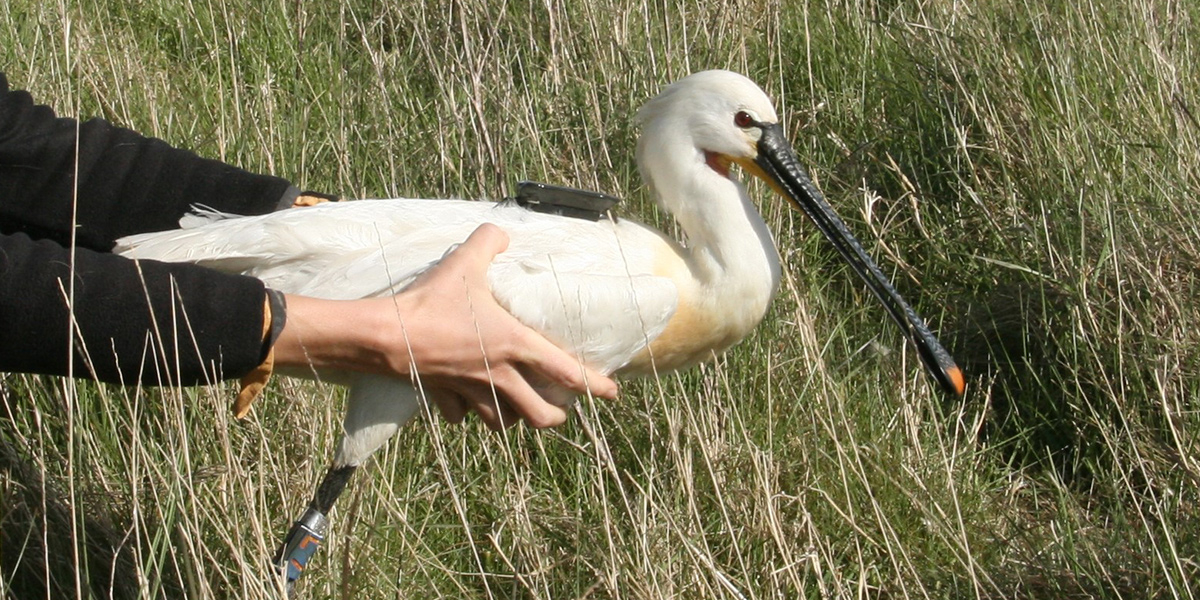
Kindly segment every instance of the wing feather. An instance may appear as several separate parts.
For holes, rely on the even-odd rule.
[[[653,274],[657,254],[672,244],[660,234],[633,221],[593,222],[532,212],[515,206],[471,201],[399,199],[334,203],[252,217],[218,219],[186,229],[131,236],[118,241],[116,252],[132,258],[194,263],[214,269],[258,277],[269,286],[284,292],[338,300],[379,296],[399,292],[484,222],[494,222],[510,235],[510,246],[489,269],[489,280],[497,300],[520,320],[606,373],[624,365],[662,332],[678,304],[678,290],[670,279]]]

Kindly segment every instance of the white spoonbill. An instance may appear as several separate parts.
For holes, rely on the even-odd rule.
[[[729,167],[734,163],[759,177],[810,218],[860,276],[915,345],[928,370],[947,392],[961,394],[964,380],[957,366],[912,309],[904,302],[826,202],[797,161],[767,95],[749,79],[728,71],[705,71],[683,78],[646,104],[637,115],[642,131],[636,154],[641,173],[687,236],[685,245],[631,219],[593,221],[545,214],[510,205],[471,201],[402,199],[332,203],[252,217],[229,218],[189,229],[140,235],[121,240],[117,250],[127,257],[187,262],[261,278],[271,289],[329,299],[351,299],[396,294],[484,222],[496,224],[510,235],[510,247],[495,260],[488,273],[493,296],[516,317],[605,374],[643,375],[691,366],[737,343],[761,321],[777,288],[781,263],[767,226]],[[412,382],[372,375],[321,372],[315,376],[351,385],[341,441],[326,479],[283,552],[293,579],[302,569],[324,527],[324,517],[351,472],[413,416],[420,402]]]

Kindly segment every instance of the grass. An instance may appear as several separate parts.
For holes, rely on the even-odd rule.
[[[834,205],[941,335],[969,376],[965,400],[937,396],[899,335],[804,220],[772,200],[761,204],[783,252],[785,280],[768,320],[736,350],[696,370],[626,385],[621,402],[583,403],[568,425],[554,431],[487,434],[480,426],[450,427],[435,419],[409,427],[371,465],[335,511],[331,542],[302,583],[304,597],[692,598],[892,597],[897,598],[1193,598],[1200,578],[1200,440],[1199,385],[1200,123],[1197,7],[1169,0],[1057,2],[826,2],[794,6],[757,0],[698,3],[432,1],[285,3],[107,0],[93,3],[10,1],[0,6],[0,62],[11,81],[67,115],[100,116],[226,161],[348,196],[503,196],[518,179],[531,178],[609,191],[628,197],[624,210],[663,225],[633,167],[634,109],[668,81],[700,68],[727,67],[757,79],[776,99],[798,151]],[[338,430],[338,389],[279,382],[244,423],[228,417],[229,389],[142,390],[4,375],[1,590],[16,597],[275,597],[266,560],[322,473]]]

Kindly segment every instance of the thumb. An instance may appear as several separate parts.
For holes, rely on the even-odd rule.
[[[507,249],[509,242],[509,237],[503,230],[493,224],[486,223],[481,225],[461,244],[450,253],[443,262],[462,262],[470,264],[490,264],[497,255]]]

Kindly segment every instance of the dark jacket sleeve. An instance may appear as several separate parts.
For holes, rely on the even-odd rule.
[[[0,236],[0,370],[83,377],[124,384],[190,385],[243,376],[263,361],[264,285],[256,279],[219,273],[193,266],[131,260],[82,248],[76,250],[72,272],[70,251],[50,240],[34,240],[22,233]],[[73,299],[74,333],[70,330],[72,312],[67,298]],[[68,356],[73,357],[72,372],[68,373]]]
[[[262,337],[265,293],[261,281],[190,266],[130,260],[108,253],[116,238],[133,233],[177,228],[179,219],[192,204],[204,204],[225,212],[257,215],[273,210],[291,184],[278,178],[252,174],[95,119],[83,123],[56,117],[49,107],[35,105],[28,93],[10,90],[0,74],[0,370],[67,375],[68,358],[74,356],[73,374],[118,383],[192,384],[242,376],[264,360]],[[74,228],[76,247],[72,272],[69,246]],[[67,291],[73,289],[73,310],[68,308]],[[75,331],[69,335],[70,314],[74,315]]]
[[[66,246],[74,226],[77,246],[108,252],[116,239],[129,234],[178,228],[179,219],[195,203],[233,214],[261,214],[272,211],[290,185],[285,179],[254,174],[171,147],[161,140],[148,138],[98,119],[79,123],[73,119],[57,118],[48,106],[35,105],[29,93],[9,90],[5,78],[0,73],[0,229],[4,233],[24,232],[35,238],[50,238]],[[72,204],[76,215],[72,222]]]

